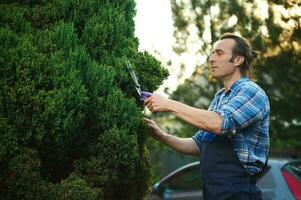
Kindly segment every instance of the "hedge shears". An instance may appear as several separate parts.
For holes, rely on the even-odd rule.
[[[135,86],[136,92],[137,92],[139,96],[141,101],[143,101],[147,98],[153,95],[152,93],[144,91],[142,91],[140,85],[133,69],[130,62],[128,61],[127,60],[126,65],[127,69],[130,75]]]

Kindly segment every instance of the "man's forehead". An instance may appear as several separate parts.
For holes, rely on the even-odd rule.
[[[230,38],[226,38],[226,39],[219,40],[215,42],[213,46],[213,50],[217,50],[218,49],[224,51],[232,51],[233,48],[235,44],[235,40]]]

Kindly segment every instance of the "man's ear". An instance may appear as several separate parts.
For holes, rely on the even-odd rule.
[[[240,66],[244,61],[244,57],[242,56],[236,56],[234,60],[235,67],[236,66]]]

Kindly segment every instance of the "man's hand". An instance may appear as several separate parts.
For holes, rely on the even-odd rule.
[[[164,135],[164,133],[154,121],[147,118],[143,118],[145,123],[149,128],[150,132],[150,136],[157,140],[161,140]]]
[[[155,94],[150,97],[146,99],[145,99],[144,103],[148,109],[152,112],[166,112],[170,110],[170,108],[171,100],[162,96]]]
[[[165,144],[178,152],[190,155],[199,155],[200,151],[195,141],[191,138],[180,138],[176,136],[168,134],[162,131],[156,123],[152,120],[145,118],[144,117],[144,121],[149,128],[150,130],[150,136],[159,141]]]

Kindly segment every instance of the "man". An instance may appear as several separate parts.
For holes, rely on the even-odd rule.
[[[177,151],[185,154],[200,155],[201,176],[203,181],[203,198],[211,200],[230,199],[261,199],[261,191],[257,188],[255,176],[260,173],[267,160],[269,144],[269,116],[270,110],[268,98],[263,90],[256,84],[252,80],[252,62],[256,55],[246,40],[233,34],[226,33],[214,44],[214,48],[209,58],[211,65],[211,71],[214,77],[223,82],[224,88],[217,92],[210,105],[208,110],[198,109],[158,95],[153,95],[145,100],[145,104],[151,112],[169,112],[177,117],[200,129],[192,138],[180,138],[163,132],[154,121],[144,118],[145,122],[150,129],[151,136],[167,145]]]

